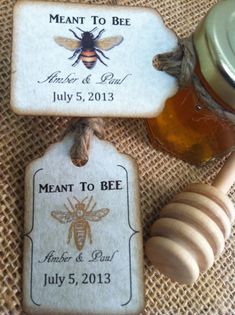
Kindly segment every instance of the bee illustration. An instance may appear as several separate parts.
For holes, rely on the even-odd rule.
[[[96,206],[96,201],[91,207],[93,197],[91,196],[86,205],[85,201],[88,197],[84,198],[81,202],[75,197],[73,197],[76,201],[75,206],[68,197],[67,199],[71,208],[71,211],[65,203],[64,206],[67,210],[66,212],[60,211],[52,211],[50,215],[61,223],[65,224],[66,223],[71,223],[69,229],[67,241],[68,245],[73,235],[76,247],[80,252],[84,246],[87,236],[88,236],[91,245],[92,241],[91,230],[90,225],[88,221],[99,221],[105,216],[109,213],[109,209],[105,208],[100,209],[95,211],[93,211]]]
[[[118,45],[123,41],[123,37],[119,35],[100,39],[101,36],[105,30],[103,29],[99,31],[98,35],[94,37],[93,31],[94,32],[98,29],[96,27],[90,31],[84,31],[77,27],[78,30],[82,32],[80,38],[73,30],[69,29],[73,34],[76,39],[72,39],[63,37],[55,37],[54,39],[57,44],[71,51],[73,51],[73,55],[68,59],[76,59],[72,66],[76,66],[81,59],[86,68],[91,69],[95,66],[97,59],[106,66],[108,65],[102,60],[100,55],[107,59],[109,59],[103,52],[102,50],[107,51],[113,48]]]

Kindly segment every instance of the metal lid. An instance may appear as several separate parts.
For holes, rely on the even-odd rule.
[[[194,34],[193,38],[196,51],[199,61],[201,72],[209,85],[215,92],[231,109],[235,110],[235,0],[223,0],[214,6],[209,12],[199,25]]]

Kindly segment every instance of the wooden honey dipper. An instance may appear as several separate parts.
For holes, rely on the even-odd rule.
[[[215,259],[220,255],[224,248],[225,240],[229,237],[233,221],[235,217],[235,213],[233,204],[226,194],[235,180],[235,151],[230,156],[217,176],[212,186],[205,184],[191,184],[186,191],[180,193],[167,205],[161,210],[160,219],[156,220],[151,229],[151,236],[146,243],[145,248],[146,255],[152,263],[161,272],[173,280],[183,284],[191,284],[196,281],[199,276],[200,272],[204,272],[211,267]]]

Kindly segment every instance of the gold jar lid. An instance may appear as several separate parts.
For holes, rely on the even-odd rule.
[[[201,73],[208,83],[209,85],[215,92],[231,109],[235,110],[235,0],[223,0],[213,7],[199,25],[194,34],[193,37],[194,44],[199,61]]]

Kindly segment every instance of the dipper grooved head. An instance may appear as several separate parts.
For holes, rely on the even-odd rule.
[[[179,194],[167,205],[161,211],[160,219],[156,220],[151,229],[151,238],[147,241],[145,249],[147,257],[157,269],[174,281],[185,284],[191,284],[196,281],[200,273],[205,271],[211,267],[216,257],[223,251],[225,240],[229,237],[233,220],[235,216],[234,207],[230,199],[223,193],[215,187],[204,184],[191,184],[186,191]]]

